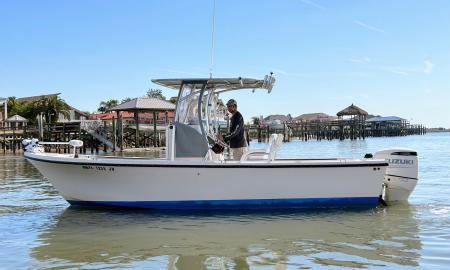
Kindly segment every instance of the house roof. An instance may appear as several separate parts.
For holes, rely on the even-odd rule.
[[[171,103],[167,101],[155,98],[136,98],[109,109],[108,111],[133,111],[137,110],[148,111],[166,111],[175,110],[175,104]]]
[[[117,113],[115,112],[110,112],[106,113],[101,113],[91,114],[89,118],[93,120],[110,120],[114,118],[117,118]],[[123,119],[130,118],[134,118],[134,113],[132,112],[123,111],[122,113],[121,111],[121,116]],[[141,118],[153,118],[153,114],[151,113],[146,113],[144,112],[139,114],[140,119]],[[167,115],[170,119],[170,117],[174,117],[174,111],[169,111]],[[165,116],[165,112],[161,112],[157,113],[159,117],[163,117]]]
[[[42,95],[26,97],[18,98],[15,100],[18,102],[32,102],[40,100],[42,98],[51,97],[60,95],[60,93],[56,93],[52,94]]]
[[[115,112],[110,112],[106,113],[97,113],[91,114],[89,118],[93,120],[110,120],[114,118],[117,118],[117,113]],[[121,116],[123,117],[121,118],[132,118],[134,117],[134,113],[130,112],[122,112]]]
[[[16,115],[10,117],[5,120],[7,122],[27,122],[29,121],[25,118],[21,116],[16,114]]]
[[[353,104],[352,104],[346,108],[342,110],[337,113],[337,116],[352,115],[363,115],[367,116],[368,114],[366,111]]]
[[[276,115],[270,115],[266,117],[263,119],[266,123],[267,121],[271,122],[277,120],[281,121],[282,122],[286,122],[291,120],[293,118],[289,115],[282,115],[278,114]]]
[[[72,110],[81,115],[86,117],[86,119],[87,117],[88,119],[90,114],[79,110],[73,107],[66,103],[66,104],[70,109],[71,110]]]
[[[15,100],[20,103],[25,102],[33,102],[38,101],[43,98],[51,97],[55,97],[60,95],[62,93],[53,93],[55,94],[50,94],[34,96],[18,98]],[[64,101],[64,102],[69,108],[69,109],[74,111],[81,115],[86,116],[84,117],[89,117],[89,114],[88,114],[73,107],[68,104]],[[0,99],[1,101],[1,97]]]
[[[303,114],[299,116],[294,118],[295,121],[317,121],[330,120],[334,120],[336,117],[328,115],[324,113],[320,112],[321,113],[311,113]]]
[[[384,117],[373,117],[365,121],[368,122],[382,122],[399,121],[403,121],[407,120],[400,117],[394,116],[388,116]]]

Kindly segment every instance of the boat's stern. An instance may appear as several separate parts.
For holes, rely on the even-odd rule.
[[[413,191],[418,181],[418,158],[417,153],[415,150],[403,148],[395,148],[393,149],[388,149],[379,151],[375,153],[374,158],[379,159],[385,159],[389,164],[384,178],[385,192],[385,201],[389,202],[398,201],[407,201],[410,195]]]

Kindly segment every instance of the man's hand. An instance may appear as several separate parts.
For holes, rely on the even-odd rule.
[[[223,138],[223,139],[225,143],[229,143],[230,139],[230,135],[226,134],[228,135],[224,135]]]

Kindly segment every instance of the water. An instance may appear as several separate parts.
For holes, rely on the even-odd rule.
[[[198,213],[172,214],[148,211],[128,211],[96,210],[70,207],[53,188],[22,156],[0,156],[0,269],[225,269],[349,269],[360,268],[391,269],[450,269],[450,136],[450,132],[420,136],[385,138],[371,138],[364,141],[294,142],[284,144],[280,152],[280,156],[322,157],[327,156],[348,156],[359,157],[386,147],[399,146],[414,148],[420,153],[420,180],[408,204],[360,211],[338,210],[299,212],[254,212]],[[259,148],[265,145],[252,144],[252,148]]]

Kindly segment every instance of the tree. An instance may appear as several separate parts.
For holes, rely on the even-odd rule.
[[[8,100],[9,115],[19,115],[29,120],[29,124],[34,124],[36,120],[37,115],[39,114],[39,110],[35,104],[34,102],[20,102],[14,97],[9,97]]]
[[[118,105],[119,104],[118,100],[114,99],[112,99],[105,101],[101,101],[98,108],[98,111],[103,113],[112,108]]]
[[[158,89],[151,89],[147,90],[147,97],[160,99],[162,100],[166,100],[166,97],[162,94],[162,90]]]
[[[46,97],[42,97],[38,100],[33,102],[18,102],[15,97],[9,97],[8,102],[9,114],[12,115],[18,114],[18,115],[22,116],[30,121],[29,123],[34,124],[38,115],[42,113],[47,123],[56,123],[58,120],[60,114],[69,119],[70,116],[69,111],[71,108],[65,102],[65,101],[57,96],[48,96]]]
[[[122,98],[121,103],[124,103],[132,100],[132,98],[128,97],[127,97],[123,99]]]
[[[169,100],[170,103],[176,104],[177,103],[177,99],[179,98],[175,97],[171,97]]]
[[[8,113],[10,115],[16,115],[14,114],[22,115],[23,109],[23,104],[17,101],[16,97],[8,97],[7,101]]]
[[[260,118],[255,116],[256,117],[252,117],[252,124],[255,125],[260,125]]]
[[[70,116],[69,111],[71,108],[65,102],[65,101],[57,96],[50,96],[48,97],[43,97],[35,102],[27,103],[26,107],[29,114],[35,115],[34,118],[40,113],[43,113],[44,118],[46,122],[52,124],[57,122],[60,114],[61,114],[66,118],[70,120]]]

